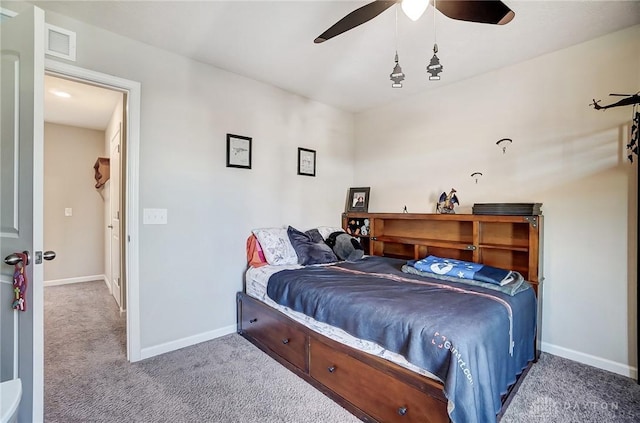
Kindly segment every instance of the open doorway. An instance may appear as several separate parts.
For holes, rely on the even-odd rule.
[[[43,213],[45,242],[54,246],[58,257],[44,266],[44,414],[47,419],[56,420],[65,416],[65,407],[59,407],[59,398],[69,396],[71,392],[82,391],[87,380],[108,369],[110,364],[128,361],[127,289],[123,257],[127,250],[123,234],[126,171],[126,118],[127,92],[47,74],[44,85],[44,202]]]
[[[125,94],[119,91],[54,76],[45,75],[45,235],[46,242],[56,246],[58,256],[56,261],[45,267],[45,286],[89,281],[103,279],[122,314],[126,309],[126,290],[121,255],[125,247],[121,243],[122,171],[126,158],[122,158],[123,145],[126,141],[124,111]]]
[[[121,128],[123,143],[121,147],[121,157],[122,179],[120,183],[122,190],[122,197],[120,223],[122,237],[120,245],[125,247],[121,255],[124,260],[121,267],[121,272],[127,280],[123,284],[126,295],[126,357],[128,361],[134,362],[142,360],[140,309],[139,262],[138,222],[139,218],[139,162],[141,86],[139,82],[91,70],[52,60],[45,59],[45,70],[47,74],[73,81],[86,83],[121,92],[125,94],[125,104],[124,123]]]
[[[126,92],[81,81],[68,79],[53,75],[45,75],[44,186],[44,239],[48,244],[55,245],[57,260],[44,267],[44,287],[96,281],[103,281],[121,316],[126,312],[127,294],[123,255],[127,245],[123,245],[124,189],[126,162],[125,148],[126,138]]]

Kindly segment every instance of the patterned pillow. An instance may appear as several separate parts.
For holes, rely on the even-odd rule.
[[[306,265],[332,263],[339,261],[331,248],[322,240],[319,242],[315,242],[308,233],[304,233],[290,226],[289,225],[287,232],[290,240],[297,254],[299,264]]]
[[[288,237],[286,228],[263,228],[252,230],[262,248],[265,257],[268,263],[272,265],[281,265],[298,264],[298,258],[294,249]]]

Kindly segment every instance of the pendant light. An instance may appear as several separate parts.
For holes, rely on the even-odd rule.
[[[398,40],[398,26],[397,11],[397,7],[395,10],[396,14],[395,19],[395,41],[396,45],[395,60],[395,65],[393,70],[389,77],[392,81],[392,88],[402,88],[402,82],[405,78],[405,74],[402,72],[402,68],[399,64],[399,59],[397,50]]]

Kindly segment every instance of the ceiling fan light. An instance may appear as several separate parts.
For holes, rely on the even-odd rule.
[[[427,8],[429,4],[429,0],[402,0],[401,6],[403,11],[409,19],[413,21],[417,21],[423,14]]]

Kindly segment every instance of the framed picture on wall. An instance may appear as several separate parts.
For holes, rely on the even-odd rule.
[[[252,151],[252,138],[233,134],[227,134],[227,139],[226,166],[229,167],[251,169]]]
[[[348,192],[346,208],[346,212],[368,212],[369,199],[370,191],[370,187],[359,187],[357,188],[350,188]]]
[[[298,175],[316,176],[316,151],[304,148],[298,148]]]

